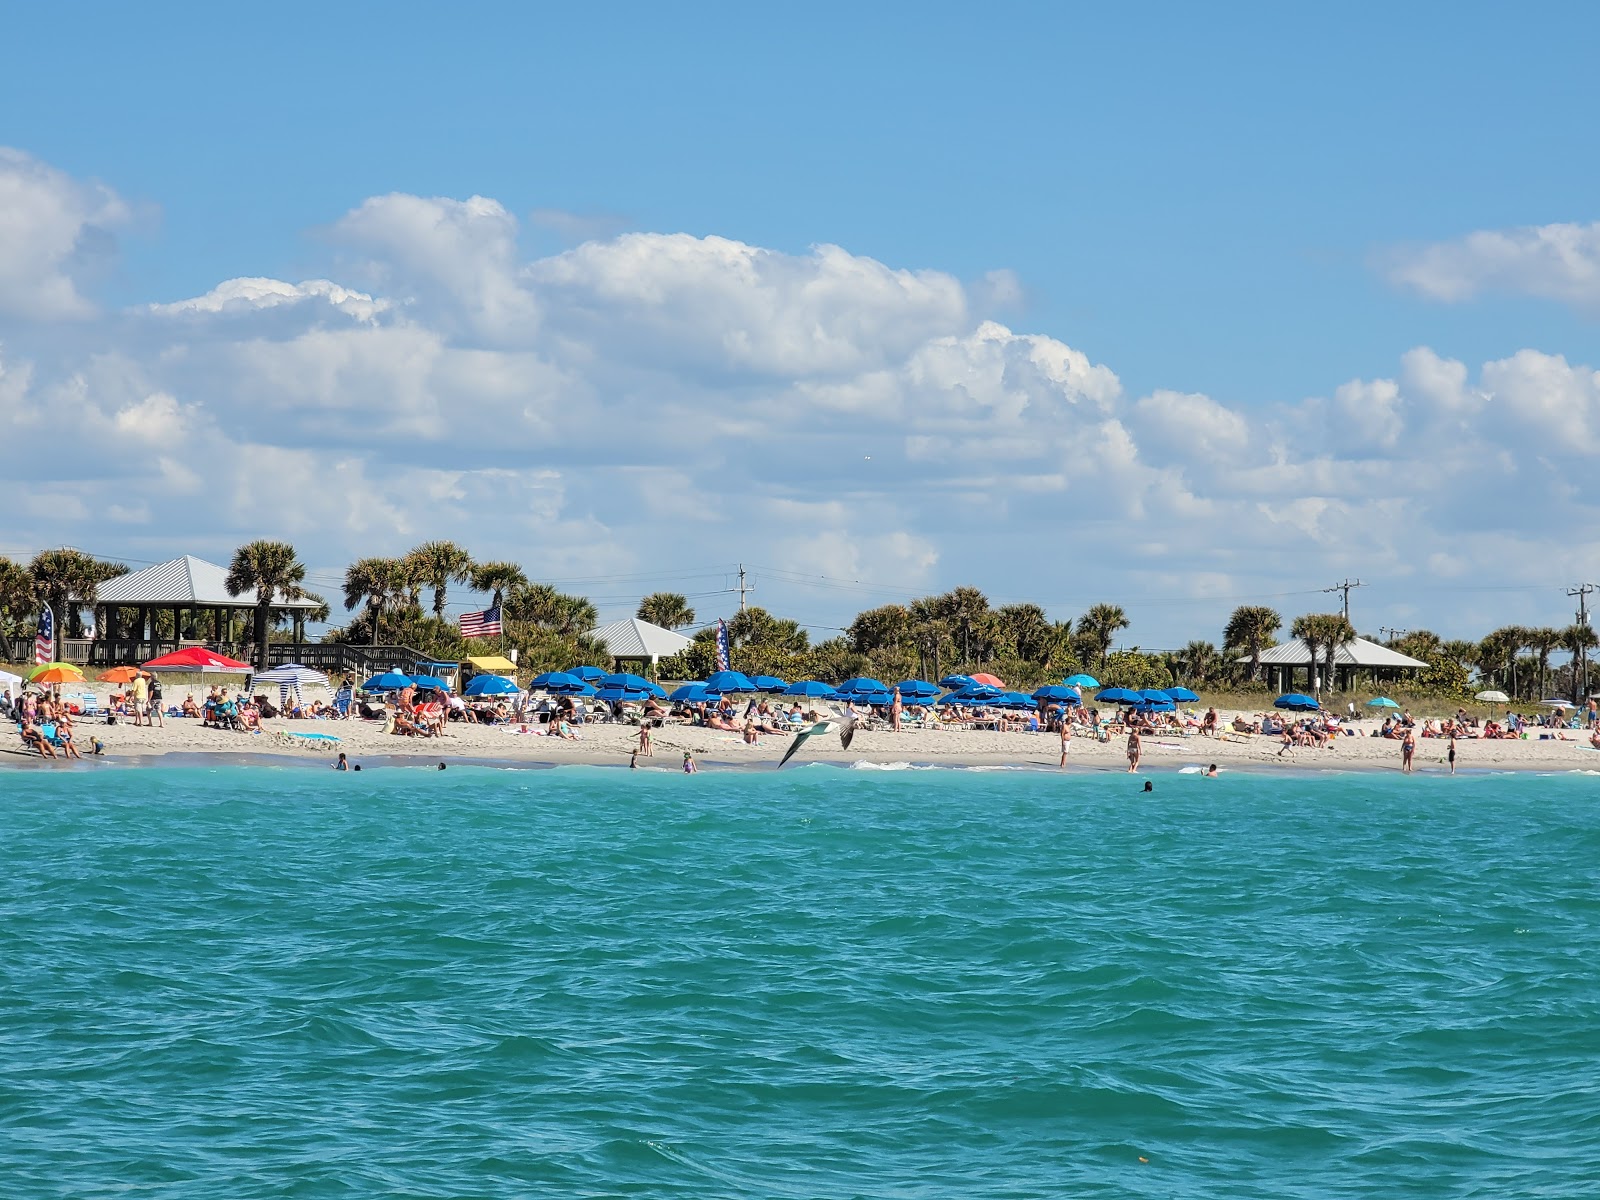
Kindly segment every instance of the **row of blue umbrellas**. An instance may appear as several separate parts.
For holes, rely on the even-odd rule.
[[[415,687],[421,690],[450,691],[449,685],[440,677],[427,674],[410,675],[397,671],[388,671],[369,678],[361,687],[366,692],[398,691],[406,687]],[[470,697],[516,694],[519,690],[514,681],[502,676],[486,674],[473,677],[463,690],[463,695]]]

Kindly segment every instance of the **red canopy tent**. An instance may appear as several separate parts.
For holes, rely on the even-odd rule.
[[[147,661],[142,665],[147,671],[212,672],[238,674],[249,674],[253,669],[249,664],[218,654],[203,647],[188,647]]]

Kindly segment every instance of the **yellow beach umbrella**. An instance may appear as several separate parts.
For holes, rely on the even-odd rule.
[[[53,662],[34,667],[27,675],[28,682],[41,685],[49,685],[84,682],[84,677],[80,669],[70,664],[61,662]]]

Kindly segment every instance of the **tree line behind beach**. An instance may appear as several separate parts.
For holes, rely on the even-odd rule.
[[[1197,639],[1176,650],[1147,650],[1118,643],[1135,630],[1124,608],[1111,602],[1092,605],[1074,619],[1053,619],[1036,603],[993,605],[980,589],[963,585],[945,593],[862,611],[836,635],[816,641],[802,624],[752,605],[726,619],[733,665],[744,672],[836,681],[862,675],[891,679],[989,672],[1023,688],[1087,671],[1104,683],[1136,688],[1182,685],[1211,691],[1264,692],[1259,657],[1285,635],[1303,639],[1330,668],[1338,648],[1358,633],[1339,613],[1305,613],[1288,620],[1270,606],[1235,607],[1215,640]],[[518,563],[478,560],[453,541],[430,541],[398,557],[365,557],[347,566],[338,598],[348,619],[323,633],[323,641],[407,646],[445,662],[484,652],[486,641],[465,639],[447,613],[451,587],[468,588],[500,610],[504,634],[491,642],[496,650],[516,649],[519,666],[527,674],[606,659],[605,648],[589,636],[599,619],[593,602],[532,578]],[[1446,640],[1427,630],[1408,631],[1385,644],[1428,665],[1407,687],[1408,693],[1463,701],[1482,687],[1493,687],[1518,700],[1575,694],[1597,635],[1586,623],[1560,628],[1499,627],[1476,640]],[[28,638],[42,603],[50,604],[68,636],[80,636],[102,585],[129,568],[69,548],[43,551],[25,565],[0,556],[0,634]],[[332,605],[306,587],[306,569],[291,544],[264,540],[238,547],[228,568],[229,593],[253,600],[250,619],[227,631],[229,641],[287,640],[288,611],[275,606],[290,599],[320,601],[310,619],[328,621]],[[659,665],[662,679],[704,678],[715,667],[715,619],[697,613],[683,593],[657,592],[642,597],[635,612],[642,620],[692,633],[692,647]],[[160,611],[154,619],[171,624],[173,613]]]

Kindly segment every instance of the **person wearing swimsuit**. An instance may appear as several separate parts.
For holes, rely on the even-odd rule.
[[[1453,730],[1449,739],[1447,755],[1449,770],[1450,775],[1455,774],[1457,753],[1455,736]]]
[[[1413,773],[1414,757],[1416,745],[1414,729],[1407,728],[1402,743],[1402,773]]]
[[[1135,773],[1138,769],[1142,746],[1139,731],[1135,729],[1129,732],[1126,751],[1129,762],[1128,773]]]
[[[1060,758],[1059,769],[1064,769],[1067,762],[1071,744],[1071,723],[1065,711],[1061,718],[1060,739]]]

